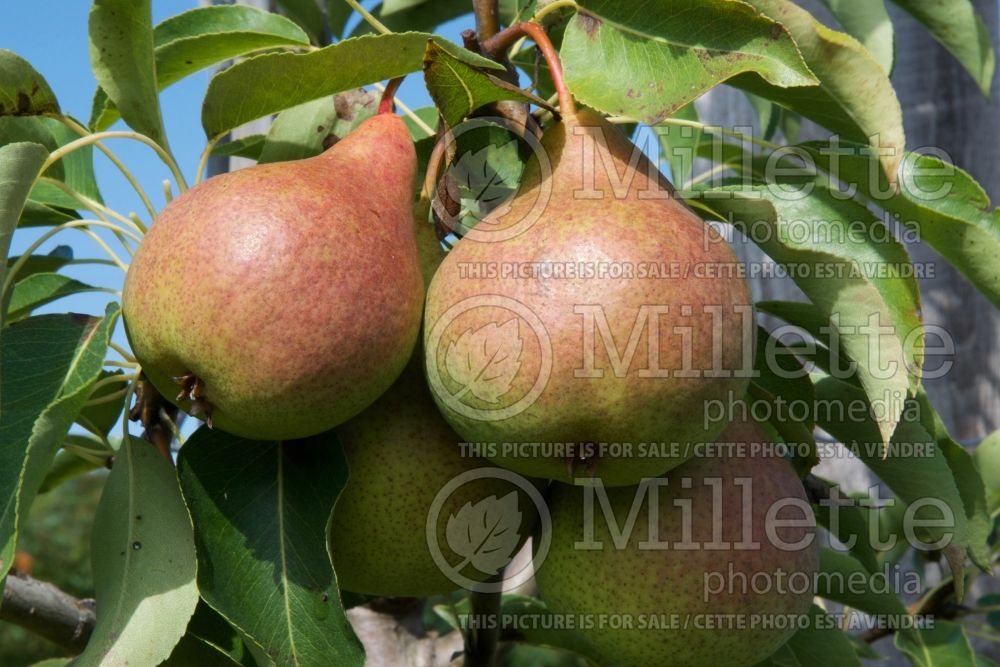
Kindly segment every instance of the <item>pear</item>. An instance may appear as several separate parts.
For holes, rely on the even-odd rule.
[[[711,441],[727,422],[706,420],[706,404],[744,396],[754,328],[750,294],[733,251],[719,235],[681,203],[668,183],[630,141],[598,114],[585,110],[567,115],[544,133],[540,148],[526,164],[520,192],[508,203],[482,219],[449,253],[429,288],[424,323],[427,374],[434,396],[446,418],[467,442],[509,444],[493,461],[523,474],[566,481],[578,475],[598,475],[607,485],[627,485],[663,473],[686,460],[691,450],[685,443]]]
[[[438,493],[453,479],[474,470],[491,467],[488,461],[462,453],[458,436],[439,413],[423,376],[423,358],[419,344],[410,363],[395,384],[369,408],[336,429],[349,469],[349,479],[338,500],[331,523],[331,553],[341,588],[369,595],[400,597],[421,597],[447,593],[460,587],[461,580],[450,578],[431,553],[427,535],[428,514]],[[459,486],[440,506],[438,528],[433,537],[449,565],[460,564],[464,558],[449,547],[447,520],[451,517],[470,517],[472,509],[484,511],[490,522],[507,531],[495,536],[497,544],[518,549],[533,527],[536,512],[530,498],[514,483],[488,475]],[[432,225],[418,223],[417,239],[425,281],[429,281],[444,256]],[[470,563],[460,573],[474,581],[483,581],[490,575]],[[420,203],[417,220],[426,219],[426,202]]]
[[[132,349],[154,387],[180,407],[230,433],[249,438],[281,440],[306,437],[334,427],[362,411],[392,384],[408,361],[419,333],[423,290],[412,215],[416,153],[404,122],[390,113],[373,116],[320,156],[298,161],[260,165],[212,178],[177,197],[163,210],[136,253],[124,284],[123,317]]]
[[[767,442],[761,428],[756,423],[732,422],[718,440],[735,446],[718,457],[695,458],[667,474],[654,502],[651,495],[639,496],[636,486],[607,489],[607,501],[623,539],[617,545],[597,493],[590,513],[586,511],[583,488],[556,484],[551,496],[552,536],[551,549],[535,574],[541,597],[553,614],[606,620],[604,626],[586,630],[579,637],[604,664],[650,667],[742,667],[756,664],[781,647],[810,608],[818,558],[814,521],[800,482],[790,464],[776,455],[751,454],[753,445]],[[629,516],[634,502],[639,502],[633,521]]]

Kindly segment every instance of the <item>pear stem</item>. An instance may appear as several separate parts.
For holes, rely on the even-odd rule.
[[[394,97],[404,77],[398,77],[393,79],[389,80],[383,91],[378,108],[378,114],[392,114],[394,111]]]
[[[552,79],[559,99],[560,113],[564,115],[572,115],[576,113],[576,104],[565,83],[560,58],[543,25],[530,21],[525,21],[514,24],[481,43],[484,52],[491,55],[496,56],[507,51],[513,44],[523,37],[530,37],[536,44],[549,67]]]

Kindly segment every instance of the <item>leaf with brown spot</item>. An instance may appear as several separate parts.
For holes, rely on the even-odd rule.
[[[0,48],[0,116],[8,115],[39,115],[47,113],[60,113],[60,108],[54,94],[45,79],[25,60],[12,51]]]

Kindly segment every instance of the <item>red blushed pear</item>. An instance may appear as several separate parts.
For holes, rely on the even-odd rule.
[[[416,160],[414,146],[403,120],[390,113],[375,115],[321,155],[306,160],[260,165],[215,177],[177,197],[161,213],[136,254],[124,284],[123,309],[128,338],[144,372],[161,393],[187,411],[230,433],[254,439],[298,439],[330,429],[362,411],[390,386],[408,362],[419,332],[424,293],[412,214]]]
[[[711,441],[726,424],[706,419],[706,406],[741,398],[747,388],[754,324],[748,283],[735,270],[739,264],[730,246],[676,197],[669,183],[626,137],[594,111],[574,109],[572,97],[563,90],[560,99],[562,119],[544,132],[539,148],[526,164],[519,195],[483,220],[450,251],[429,288],[423,329],[427,372],[437,403],[452,426],[466,441],[497,443],[500,454],[491,460],[522,474],[566,481],[578,475],[599,475],[607,485],[625,485],[662,474],[687,459],[691,443]],[[599,443],[591,449],[550,446],[563,443]],[[600,448],[600,442],[623,446]]]

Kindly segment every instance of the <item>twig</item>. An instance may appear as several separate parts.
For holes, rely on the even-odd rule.
[[[83,651],[96,623],[95,604],[92,599],[79,600],[48,583],[37,580],[27,575],[12,571],[5,580],[2,599],[0,603],[0,620],[11,622],[45,638],[76,654]]]
[[[506,53],[509,48],[524,36],[530,37],[536,44],[549,67],[554,86],[557,92],[560,105],[560,110],[563,114],[570,115],[576,112],[575,102],[564,81],[562,69],[558,54],[547,33],[540,24],[532,22],[520,22],[509,27],[487,39],[479,38],[483,51],[494,57]]]
[[[466,667],[494,667],[496,655],[501,632],[500,614],[501,602],[501,592],[492,593],[472,592],[470,596],[470,607],[472,623],[466,638],[465,663]]]

